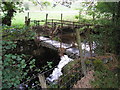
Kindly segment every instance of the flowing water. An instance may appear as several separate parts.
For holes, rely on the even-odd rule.
[[[59,59],[61,59],[58,65],[57,64],[57,68],[54,69],[52,73],[52,75],[51,73],[49,77],[47,77],[47,81],[48,79],[51,83],[52,82],[56,80],[62,75],[63,75],[62,70],[63,67],[70,62],[74,60],[70,58],[66,55],[63,56],[61,56],[61,58]]]

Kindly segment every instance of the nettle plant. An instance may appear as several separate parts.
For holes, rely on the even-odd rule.
[[[23,54],[18,54],[20,55],[16,54],[6,53],[7,51],[12,49],[16,48],[16,44],[14,42],[10,41],[3,41],[2,45],[3,47],[2,46],[3,54],[2,58],[3,66],[3,71],[2,69],[3,78],[2,82],[3,88],[7,88],[16,87],[19,85],[23,78],[25,78],[25,77],[27,74],[28,73],[23,71],[27,66],[25,58],[27,56]],[[35,59],[34,59],[30,61],[29,63],[30,67],[29,65],[28,69],[33,69],[31,68],[35,67]]]

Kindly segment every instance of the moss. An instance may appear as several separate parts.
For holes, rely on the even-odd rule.
[[[76,60],[69,62],[65,67],[64,65],[63,72],[65,74],[67,74],[69,70],[70,72],[71,70],[72,69],[80,66],[80,60]]]
[[[70,62],[65,66],[64,66],[63,70],[63,74],[60,78],[59,83],[60,87],[64,87],[67,88],[72,87],[72,86],[75,82],[76,81],[77,81],[79,77],[80,79],[81,74],[80,76],[81,72],[80,74],[81,70],[80,63],[80,60],[75,60]],[[66,82],[66,83],[65,84],[65,82]]]

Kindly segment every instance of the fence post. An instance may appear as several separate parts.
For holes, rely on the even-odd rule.
[[[43,89],[47,88],[47,86],[45,78],[43,74],[39,74],[38,76],[41,88],[45,88]]]
[[[91,38],[90,33],[91,32],[89,26],[87,26],[88,34],[87,33],[89,42],[90,51],[90,55],[92,58],[92,42]]]
[[[76,29],[76,35],[77,41],[79,52],[80,57],[81,61],[81,64],[82,72],[85,76],[87,71],[86,70],[85,60],[83,56],[82,47],[81,43],[80,30],[78,29]]]

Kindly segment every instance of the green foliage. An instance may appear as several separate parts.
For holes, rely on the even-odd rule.
[[[26,11],[29,10],[29,4],[28,3],[24,3],[24,6]]]
[[[86,60],[85,63],[87,65],[91,64],[91,61],[90,60]]]
[[[87,59],[86,58],[85,63],[88,69],[89,70],[93,69],[99,71],[103,71],[101,70],[105,69],[105,67],[102,60],[94,58],[92,59]]]
[[[104,68],[102,60],[94,60],[93,62],[94,70],[96,70],[100,71],[104,69],[105,67]]]
[[[80,74],[81,70],[80,60],[75,60],[68,63],[68,64],[63,67],[63,75],[60,77],[59,84],[61,87],[62,88],[67,88],[73,85],[77,79],[78,80],[80,78]]]
[[[98,2],[98,5],[96,7],[101,13],[105,13],[104,12],[108,13],[112,13],[116,12],[117,2]],[[104,7],[104,8],[103,9],[103,7]]]
[[[53,38],[53,40],[60,41],[60,38],[56,36],[56,37]]]
[[[87,26],[85,26],[83,27],[78,30],[83,31],[84,31],[85,28],[86,30]]]
[[[30,61],[27,59],[31,58],[31,56],[22,54],[16,54],[18,53],[14,52],[14,48],[15,49],[17,48],[17,44],[16,40],[14,42],[15,37],[16,38],[18,37],[14,34],[16,33],[13,33],[13,37],[12,35],[8,36],[10,35],[5,36],[3,42],[2,40],[2,44],[3,56],[1,57],[3,62],[3,88],[17,87],[24,79],[26,82],[30,82],[31,77],[36,73],[39,73],[41,70],[38,68],[36,68],[35,63],[35,59],[31,59]],[[2,30],[6,31],[3,35],[7,34],[7,32],[11,34],[12,29],[13,31],[13,32],[20,33],[17,30],[20,30],[17,28],[18,29],[11,27],[6,27],[8,26],[2,28],[4,29]],[[43,68],[43,70],[47,70],[51,68],[52,68],[52,62],[47,62],[47,63]],[[32,72],[30,71],[34,72],[32,74],[32,76],[27,75]],[[13,38],[11,39],[13,39],[13,41],[9,40],[9,39]],[[15,29],[16,31],[14,31]],[[26,39],[25,37],[24,39]],[[6,40],[7,38],[8,40]]]
[[[25,78],[25,77],[27,74],[28,73],[26,69],[26,72],[22,71],[27,67],[28,67],[26,63],[25,57],[27,56],[23,54],[11,54],[6,52],[12,49],[16,48],[16,44],[14,42],[10,41],[3,41],[2,45],[4,46],[2,47],[4,56],[2,56],[3,66],[2,75],[3,73],[3,78],[2,82],[3,88],[17,87],[19,85],[23,78]],[[28,69],[33,69],[31,68],[35,67],[35,59],[34,59],[30,61],[29,64],[30,65]]]
[[[95,53],[100,54],[98,55],[103,55],[105,53],[114,53],[118,55],[119,55],[119,51],[120,53],[119,49],[115,49],[118,48],[119,44],[120,44],[118,38],[119,40],[119,36],[120,37],[118,33],[119,33],[120,30],[118,30],[119,28],[120,23],[119,20],[120,19],[119,16],[120,16],[118,12],[119,12],[120,4],[120,3],[116,2],[98,2],[96,6],[94,8],[95,18],[94,16],[95,20],[94,23],[96,24],[103,25],[103,27],[95,28],[92,29],[96,32],[100,32],[97,34],[91,34],[90,37],[91,40],[94,41],[97,47],[94,49]],[[91,9],[87,9],[89,13],[89,11]],[[92,16],[92,12],[91,14],[88,14]],[[92,24],[92,21],[91,22]]]
[[[9,88],[13,85],[16,87],[20,82],[20,80],[24,77],[21,76],[23,72],[22,71],[26,66],[24,58],[23,60],[24,55],[19,55],[15,54],[17,55],[9,54],[7,54],[3,56],[3,60],[4,58],[3,63],[3,68],[4,66],[3,73],[3,88]]]
[[[47,64],[41,68],[44,70],[50,70],[48,69],[52,68],[52,66],[53,62],[47,62]]]
[[[10,3],[10,1],[5,3],[4,2],[0,3],[2,4],[1,7],[1,8],[5,16],[8,10],[10,10],[14,9],[19,11],[19,12],[23,11],[23,10],[22,6],[21,8],[22,2],[17,1],[15,2],[11,1]]]
[[[96,59],[96,60],[93,61],[94,71],[95,71],[94,75],[94,79],[95,80],[91,81],[91,85],[95,88],[118,88],[119,87],[118,82],[118,72],[115,72],[111,71],[105,67],[105,66],[101,60]]]
[[[52,66],[53,62],[47,62],[48,67],[51,68],[52,68]]]
[[[29,62],[30,68],[31,70],[34,66],[35,68],[35,59],[34,59]]]
[[[23,8],[21,7],[22,3],[23,2],[19,2],[18,0],[16,2],[10,1],[12,2],[8,1],[3,1],[1,4],[1,8],[3,13],[2,20],[2,25],[6,25],[11,26],[11,21],[14,16],[14,15],[17,11],[22,12]]]
[[[58,88],[59,87],[58,84],[50,84],[48,87],[49,89],[54,88]]]
[[[33,39],[35,34],[34,30],[33,32],[29,27],[19,26],[3,26],[2,28],[2,32],[3,34],[2,35],[4,40],[14,40],[27,39]]]
[[[10,41],[2,41],[2,47],[3,45],[2,50],[3,55],[7,50],[11,50],[15,48],[16,48],[16,44],[14,42]]]
[[[79,19],[79,16],[77,15],[74,16],[76,17],[74,18]]]
[[[117,73],[113,73],[112,71],[105,69],[101,70],[103,71],[95,71],[95,75],[93,76],[95,76],[95,80],[91,82],[92,86],[95,88],[118,88],[119,87],[118,82],[119,84],[118,75]]]
[[[48,5],[49,7],[51,3],[47,1],[44,1],[43,3],[42,1],[42,5],[47,7]]]

